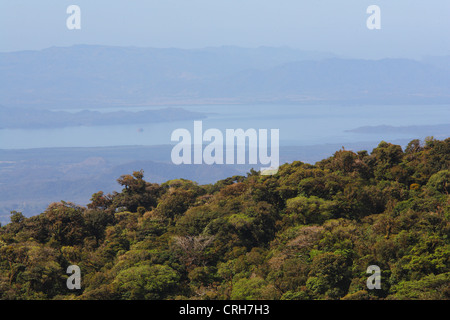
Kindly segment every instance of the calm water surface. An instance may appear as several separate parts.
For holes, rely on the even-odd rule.
[[[343,106],[268,105],[200,105],[198,106],[181,106],[187,110],[207,113],[208,117],[203,120],[203,129],[217,128],[225,132],[225,129],[280,129],[280,144],[302,146],[329,143],[348,143],[352,142],[423,138],[412,134],[396,134],[385,132],[374,134],[358,134],[345,131],[363,126],[389,125],[394,126],[425,125],[434,125],[450,123],[450,105],[380,106]],[[178,128],[185,128],[193,132],[193,120],[177,121],[176,122],[126,125],[96,126],[87,127],[83,126],[52,129],[6,129],[0,130],[0,149],[40,148],[45,147],[84,147],[130,145],[147,145],[170,144],[171,133]],[[126,108],[129,111],[161,109],[162,107]],[[123,108],[112,108],[108,109],[88,109],[104,112],[111,112],[125,109]],[[71,112],[82,111],[80,110],[71,110]]]

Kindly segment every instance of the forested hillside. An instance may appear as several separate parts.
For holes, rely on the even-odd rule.
[[[339,150],[333,156],[314,165],[296,162],[283,165],[275,176],[262,176],[254,170],[246,176],[234,176],[211,185],[199,185],[189,180],[174,180],[161,184],[145,181],[143,171],[119,177],[118,181],[123,187],[122,192],[113,194],[95,193],[86,209],[69,202],[52,203],[42,214],[28,218],[17,212],[11,213],[11,222],[0,229],[0,298],[5,299],[450,299],[450,183],[450,138],[441,141],[430,138],[423,143],[414,139],[403,151],[400,146],[382,142],[372,152]],[[69,290],[66,286],[68,265],[79,265],[82,275],[82,290]],[[367,268],[372,264],[381,268],[381,289],[367,290]]]

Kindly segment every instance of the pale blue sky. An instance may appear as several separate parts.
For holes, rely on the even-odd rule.
[[[272,46],[287,46],[301,49],[333,52],[344,56],[368,58],[397,57],[419,57],[425,55],[450,55],[450,0],[444,0],[281,0],[52,0],[0,0],[0,51],[32,50],[55,46],[69,46],[75,44],[90,44],[153,47],[199,48],[210,46],[235,45],[245,47]],[[82,29],[70,31],[66,27],[66,8],[72,4],[79,5],[82,11]],[[380,5],[382,16],[382,30],[371,30],[366,29],[367,7],[373,4]]]

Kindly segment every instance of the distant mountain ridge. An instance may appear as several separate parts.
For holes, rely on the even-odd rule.
[[[365,60],[357,59],[344,59],[328,53],[301,51],[296,49],[263,47],[257,48],[220,47],[188,50],[171,48],[166,49],[78,45],[70,47],[54,47],[40,51],[28,51],[0,53],[0,105],[45,108],[86,108],[90,107],[169,104],[291,102],[376,103],[450,103],[450,73],[441,64],[402,59]]]

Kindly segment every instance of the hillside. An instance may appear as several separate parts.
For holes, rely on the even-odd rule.
[[[173,146],[169,145],[149,146],[139,146],[98,147],[86,148],[41,148],[10,150],[0,149],[0,225],[10,222],[10,211],[20,211],[27,217],[39,214],[45,210],[50,203],[65,199],[82,206],[86,206],[90,201],[92,194],[102,189],[106,194],[123,189],[116,180],[122,173],[144,170],[146,179],[155,183],[159,183],[178,178],[193,180],[200,184],[211,184],[231,176],[242,175],[249,171],[255,165],[209,165],[205,164],[193,166],[187,165],[176,165],[171,162],[170,154]],[[343,144],[325,144],[327,145],[297,146],[280,146],[280,163],[288,163],[299,160],[303,162],[312,164],[332,155]],[[345,148],[356,152],[360,150],[372,149],[377,146],[378,142],[364,142],[360,143],[346,143]],[[390,141],[403,146],[408,145],[409,140],[401,140]]]
[[[117,180],[123,189],[111,194],[95,193],[86,208],[67,202],[53,203],[40,215],[27,218],[18,212],[11,212],[11,223],[0,228],[0,299],[7,299],[231,299],[309,300],[326,299],[450,299],[450,285],[450,138],[439,140],[430,138],[423,142],[412,140],[404,150],[398,145],[382,142],[370,152],[339,150],[332,156],[313,165],[297,161],[282,165],[275,176],[262,176],[253,170],[245,176],[235,176],[207,185],[199,185],[191,180],[177,179],[158,184],[146,181],[142,171],[123,175]],[[82,273],[82,290],[72,292],[66,288],[66,270],[69,265],[79,265]],[[381,268],[381,289],[367,290],[367,268],[372,264]]]

